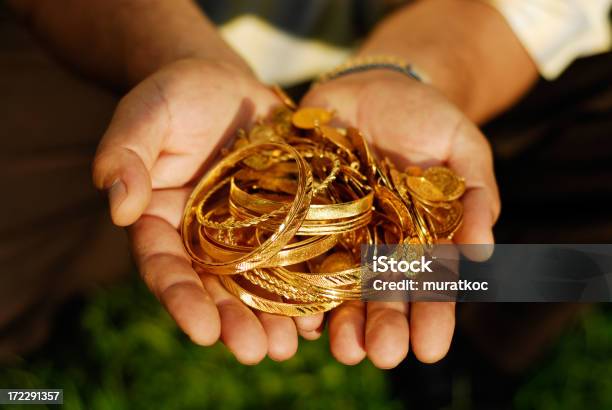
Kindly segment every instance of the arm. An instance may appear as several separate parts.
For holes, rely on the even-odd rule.
[[[388,54],[404,58],[408,62],[423,70],[430,78],[432,85],[443,93],[473,121],[482,122],[509,107],[531,87],[537,78],[537,68],[501,14],[492,7],[479,0],[426,0],[403,8],[380,23],[359,51],[358,55],[373,55]]]
[[[59,57],[89,74],[117,84],[130,86],[135,84],[168,63],[185,58],[196,58],[224,63],[244,72],[250,73],[249,67],[222,39],[213,25],[191,0],[9,0],[8,4],[29,23],[33,30]]]

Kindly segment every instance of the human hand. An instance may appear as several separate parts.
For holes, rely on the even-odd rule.
[[[445,164],[466,179],[467,190],[463,198],[464,212],[464,225],[454,238],[456,244],[493,244],[492,228],[500,211],[500,203],[494,175],[491,150],[485,138],[471,122],[437,90],[398,73],[378,70],[345,76],[314,87],[301,102],[302,107],[323,107],[336,111],[336,116],[342,123],[357,127],[370,138],[378,153],[388,157],[400,168],[408,164],[424,165]],[[358,301],[343,304],[330,312],[329,329],[331,352],[341,363],[356,364],[367,356],[379,368],[393,368],[406,356],[410,345],[416,357],[423,362],[436,362],[446,355],[453,335],[455,320],[453,302],[373,302],[365,303]],[[477,255],[474,248],[467,248],[463,251],[472,259],[487,259],[492,248],[486,247]]]
[[[254,79],[251,74],[226,66],[201,60],[184,60],[166,66],[143,81],[121,100],[110,125],[100,144],[94,161],[93,172],[95,186],[108,191],[112,220],[119,226],[130,226],[129,231],[133,254],[144,281],[185,333],[197,344],[210,345],[221,339],[243,364],[258,363],[267,353],[273,360],[283,360],[293,356],[297,348],[297,332],[313,331],[311,323],[318,323],[317,319],[304,318],[295,322],[290,318],[252,311],[238,299],[225,290],[216,277],[204,274],[199,277],[183,247],[178,229],[184,205],[196,179],[215,156],[219,147],[241,127],[247,127],[257,117],[265,116],[271,107],[280,104],[278,97],[269,89]]]

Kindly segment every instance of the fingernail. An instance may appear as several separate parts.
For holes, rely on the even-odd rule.
[[[127,189],[124,183],[118,178],[111,186],[108,190],[108,195],[110,206],[115,209],[122,203],[125,198],[127,194]]]

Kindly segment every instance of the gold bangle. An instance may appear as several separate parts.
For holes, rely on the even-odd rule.
[[[252,269],[263,264],[287,244],[297,232],[308,211],[312,197],[312,174],[305,161],[294,148],[286,144],[270,143],[251,145],[230,154],[208,172],[199,182],[187,202],[186,209],[181,226],[181,230],[185,247],[190,256],[197,265],[206,272],[224,275],[237,273]],[[189,226],[192,222],[194,213],[193,204],[198,202],[203,193],[215,187],[218,183],[226,178],[228,173],[235,169],[237,163],[265,149],[286,151],[295,158],[298,168],[298,186],[295,199],[288,210],[284,221],[270,238],[255,251],[231,261],[224,261],[220,262],[201,259],[191,248],[191,238],[187,235]]]
[[[202,198],[198,202],[194,207],[195,216],[199,224],[214,229],[229,229],[246,228],[258,225],[268,220],[286,213],[289,208],[290,204],[286,203],[282,206],[267,214],[252,217],[248,219],[217,222],[211,220],[208,216],[203,213],[204,206],[212,196],[224,186],[234,179],[232,178],[226,178],[214,187]]]
[[[372,191],[365,196],[359,199],[349,202],[330,204],[311,204],[306,217],[304,221],[322,221],[352,218],[371,211],[373,205],[374,197]],[[230,183],[230,200],[234,206],[243,208],[249,211],[259,214],[270,214],[282,208],[286,204],[281,202],[269,199],[253,194],[249,194],[236,185],[233,179]]]
[[[338,235],[325,235],[321,236],[314,236],[301,241],[289,244],[284,247],[259,266],[261,267],[276,266],[286,266],[300,263],[322,254],[333,248],[338,243]],[[221,244],[214,240],[208,233],[206,228],[202,227],[199,231],[200,246],[204,252],[210,255],[214,255],[220,260],[224,261],[236,259],[249,253],[261,246],[252,247],[248,247],[236,245],[227,245]]]
[[[306,303],[290,303],[273,301],[259,296],[246,290],[234,281],[231,276],[222,276],[219,278],[228,291],[238,297],[242,302],[251,307],[264,312],[289,316],[303,316],[312,315],[328,311],[342,303],[341,301],[318,302]]]
[[[257,269],[239,274],[253,284],[267,291],[290,300],[309,303],[316,302],[323,302],[323,303],[331,301],[317,294],[309,293],[307,289],[293,286],[286,282],[266,273],[259,269]]]

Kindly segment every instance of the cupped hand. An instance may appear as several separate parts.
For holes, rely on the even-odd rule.
[[[445,164],[466,179],[467,190],[463,198],[464,212],[463,226],[453,239],[456,244],[493,244],[492,228],[501,209],[493,168],[492,155],[488,142],[475,125],[470,121],[439,92],[432,87],[395,72],[378,70],[350,75],[315,86],[302,100],[301,107],[322,107],[334,110],[341,123],[357,127],[364,132],[381,156],[387,156],[401,168],[407,164],[422,165]],[[415,302],[410,304],[402,302],[347,302],[333,310],[329,318],[329,332],[332,353],[342,363],[355,364],[367,357],[379,368],[391,368],[400,363],[407,354],[410,346],[416,357],[423,362],[436,362],[446,355],[453,335],[455,322],[454,302]],[[490,246],[478,247],[466,247],[463,252],[473,259],[486,259],[492,250]]]
[[[241,127],[247,127],[255,118],[265,116],[273,106],[280,104],[279,97],[248,74],[228,66],[201,60],[183,60],[167,66],[144,80],[120,101],[110,125],[99,146],[93,165],[94,182],[97,187],[108,191],[112,219],[119,226],[129,226],[133,254],[144,281],[182,329],[195,343],[209,346],[220,338],[242,363],[251,364],[259,362],[267,353],[274,361],[292,357],[297,348],[297,331],[309,333],[320,320],[305,319],[294,323],[293,319],[253,311],[224,289],[216,277],[195,273],[177,230],[186,200],[197,178],[211,161],[215,160],[219,148]]]

